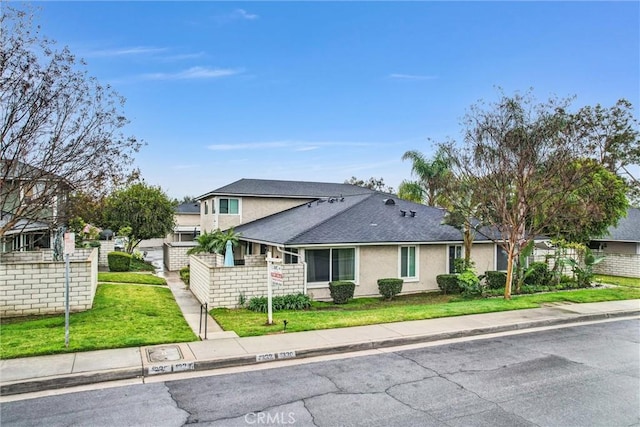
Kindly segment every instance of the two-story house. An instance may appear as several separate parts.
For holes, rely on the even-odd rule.
[[[50,248],[52,239],[52,232],[65,221],[64,213],[71,187],[69,183],[61,177],[17,160],[0,159],[0,251],[16,251],[33,250],[41,248]]]

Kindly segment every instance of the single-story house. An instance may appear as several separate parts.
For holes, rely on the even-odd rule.
[[[601,251],[605,254],[640,254],[640,208],[629,208],[626,217],[620,219],[617,226],[610,228],[605,236],[592,240],[589,245],[591,249]]]
[[[438,290],[436,275],[453,272],[454,260],[464,256],[461,231],[443,223],[445,210],[402,200],[393,195],[347,184],[243,179],[197,198],[201,203],[201,229],[205,231],[217,228],[226,229],[233,227],[240,235],[240,244],[233,250],[237,267],[224,268],[217,257],[191,257],[191,288],[200,299],[212,306],[234,306],[239,296],[250,297],[266,294],[266,254],[283,259],[285,283],[276,293],[304,292],[316,299],[330,299],[328,283],[334,280],[350,280],[356,283],[355,296],[378,295],[377,279],[394,277],[404,279],[403,293]],[[477,235],[471,256],[479,273],[507,266],[504,251],[487,238]]]
[[[635,277],[640,278],[640,209],[636,208],[629,208],[626,217],[620,219],[617,226],[609,228],[607,235],[591,241],[589,247],[598,251],[606,257],[603,261],[595,266],[595,272],[601,274],[618,276]]]
[[[241,234],[240,256],[262,254],[269,250],[273,255],[283,257],[285,264],[305,263],[304,283],[300,285],[316,298],[329,298],[328,285],[330,281],[347,280],[356,282],[355,296],[378,295],[377,279],[394,277],[404,279],[403,293],[437,290],[436,275],[453,272],[454,259],[464,256],[461,231],[443,223],[445,213],[443,209],[431,207],[399,199],[395,196],[381,192],[369,191],[361,194],[321,198],[270,216],[237,226],[235,230]],[[472,252],[472,257],[478,271],[494,270],[504,263],[504,252],[484,236],[477,236]]]

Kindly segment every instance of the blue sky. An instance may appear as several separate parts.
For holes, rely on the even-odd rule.
[[[355,175],[360,178],[381,177],[395,189],[403,179],[410,178],[410,163],[400,160],[403,153],[414,148],[428,155],[434,151],[429,140],[460,139],[460,121],[470,105],[481,99],[496,100],[498,85],[508,94],[533,88],[538,100],[576,95],[575,106],[600,104],[611,107],[619,97],[632,101],[637,115],[640,98],[640,3],[636,2],[108,2],[32,2],[40,8],[37,19],[44,33],[88,61],[88,73],[111,85],[128,100],[124,109],[131,123],[125,131],[147,142],[135,161],[147,183],[161,186],[171,197],[202,194],[241,178],[254,178],[341,182]]]

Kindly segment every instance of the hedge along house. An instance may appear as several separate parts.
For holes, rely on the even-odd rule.
[[[199,198],[203,211],[201,229],[210,230],[216,225],[234,226],[240,237],[241,242],[234,255],[240,266],[225,269],[216,257],[191,257],[191,288],[201,301],[214,306],[235,307],[240,296],[247,298],[267,294],[267,278],[265,254],[269,251],[284,262],[284,286],[276,294],[304,292],[316,299],[329,299],[328,283],[333,280],[353,280],[356,284],[355,296],[378,295],[377,279],[400,276],[404,280],[403,293],[437,290],[436,275],[452,272],[454,259],[464,257],[461,231],[442,223],[446,211],[398,199],[392,195],[344,184],[304,183],[281,181],[241,180]],[[479,272],[496,269],[505,262],[502,251],[488,239],[478,236],[471,255]],[[260,209],[260,215],[247,208],[253,204]],[[312,190],[321,196],[310,195]]]

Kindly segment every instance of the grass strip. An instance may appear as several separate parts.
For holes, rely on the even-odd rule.
[[[622,277],[618,276],[598,275],[594,275],[597,282],[608,284],[612,284],[622,286],[640,288],[640,278]]]
[[[98,282],[132,283],[135,284],[160,285],[167,285],[166,279],[146,273],[122,272],[98,272]]]
[[[495,298],[468,300],[462,300],[458,297],[435,294],[423,294],[403,296],[389,302],[376,298],[368,298],[356,299],[344,305],[336,305],[332,303],[314,303],[311,309],[302,311],[280,311],[273,314],[274,325],[266,325],[267,315],[250,311],[246,309],[229,309],[219,308],[211,310],[211,314],[224,330],[231,330],[237,333],[240,337],[264,335],[284,331],[283,321],[287,319],[287,331],[293,332],[367,325],[405,321],[514,310],[540,307],[542,303],[559,302],[583,303],[633,299],[640,299],[640,289],[619,287],[621,288],[589,289],[519,296],[515,296],[510,300]]]
[[[64,314],[31,319],[27,318],[4,319],[0,329],[2,340],[0,355],[2,359],[95,350],[153,345],[168,343],[197,341],[197,338],[188,325],[175,301],[170,289],[166,288],[143,286],[128,286],[105,284],[100,284],[97,289],[93,308],[88,311],[70,314],[70,340],[69,349],[64,346],[65,337]]]

